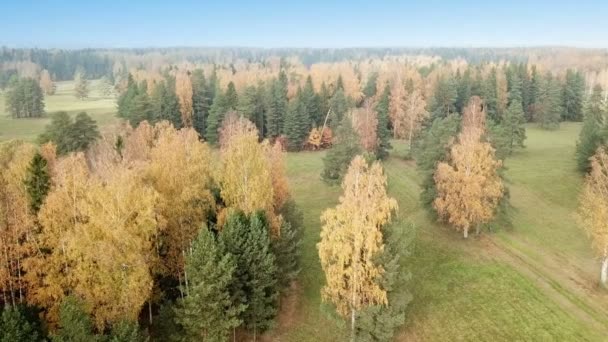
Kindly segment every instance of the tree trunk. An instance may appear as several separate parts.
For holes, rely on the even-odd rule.
[[[469,238],[468,237],[468,229],[463,229],[463,234],[465,239]]]
[[[355,340],[355,327],[356,313],[354,309],[351,312],[351,341],[354,342]]]
[[[600,282],[603,288],[608,288],[608,283],[607,285],[608,277],[608,256],[605,256],[602,260],[601,270],[600,277]]]

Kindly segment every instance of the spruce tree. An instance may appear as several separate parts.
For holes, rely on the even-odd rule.
[[[119,97],[117,101],[118,105],[117,116],[124,119],[129,119],[131,111],[131,107],[133,100],[139,93],[139,89],[137,84],[130,73],[127,80],[127,87],[126,91],[122,93]]]
[[[430,105],[431,120],[438,118],[443,118],[456,111],[457,91],[457,87],[453,78],[450,77],[438,79]]]
[[[75,81],[75,95],[77,99],[82,100],[88,98],[89,94],[89,84],[85,74],[84,71],[81,71],[77,72],[74,79]]]
[[[293,225],[288,221],[286,221],[281,224],[279,237],[272,240],[272,250],[276,258],[276,262],[279,276],[278,283],[281,289],[286,289],[297,276],[301,270],[299,262],[301,239],[301,234],[300,227]]]
[[[515,148],[523,148],[526,137],[525,128],[525,116],[522,105],[521,88],[521,83],[518,76],[515,73],[512,77],[512,87],[509,96],[509,104],[502,121],[498,124],[490,125],[490,132],[491,142],[496,151],[496,157],[503,159],[511,154]]]
[[[378,120],[377,127],[377,135],[379,142],[377,145],[375,153],[377,158],[381,159],[385,159],[388,155],[388,150],[392,148],[390,141],[391,135],[389,128],[389,108],[390,90],[390,86],[387,84],[377,102],[375,109],[377,113]]]
[[[321,114],[320,109],[319,99],[317,95],[314,90],[311,76],[309,75],[307,78],[304,88],[302,89],[301,96],[300,100],[304,110],[307,112],[307,115],[312,125],[316,127],[323,125],[324,115],[325,114]]]
[[[224,118],[225,113],[229,110],[225,94],[220,91],[217,91],[211,107],[209,112],[209,116],[207,122],[206,132],[205,137],[207,141],[211,144],[217,144],[219,140],[219,135],[218,131]]]
[[[55,334],[50,336],[53,342],[88,342],[99,341],[99,338],[94,334],[92,321],[83,308],[83,304],[77,297],[69,296],[62,301],[60,308],[60,315],[59,328]]]
[[[542,80],[539,86],[536,98],[535,111],[535,119],[541,128],[546,129],[555,129],[559,128],[559,125],[562,109],[560,102],[560,88],[557,80],[549,72]]]
[[[207,85],[203,70],[199,69],[196,69],[191,76],[193,92],[192,100],[193,106],[193,128],[198,132],[201,137],[204,136],[206,127],[206,122],[209,110],[209,100],[207,97],[208,92]]]
[[[147,342],[150,340],[146,335],[140,328],[138,322],[120,321],[112,326],[111,333],[108,337],[107,341],[112,342]]]
[[[352,125],[351,119],[345,116],[337,130],[334,145],[327,153],[323,159],[324,168],[321,174],[322,180],[329,184],[340,184],[353,158],[362,152],[362,148],[360,144],[360,140]]]
[[[6,108],[12,118],[36,118],[44,115],[44,97],[43,92],[39,84],[36,80],[29,78],[25,78],[21,79],[18,79],[11,83],[11,87],[6,94]]]
[[[330,99],[329,104],[331,111],[329,122],[330,127],[335,130],[337,126],[341,123],[343,119],[346,115],[349,109],[349,104],[344,92],[343,88],[338,88]]]
[[[266,99],[266,122],[267,136],[271,139],[275,139],[283,134],[284,122],[284,117],[286,114],[288,106],[287,93],[287,88],[288,84],[287,77],[284,71],[282,69],[278,78],[272,81],[268,88]]]
[[[372,72],[369,76],[363,89],[363,93],[366,98],[371,98],[375,96],[377,91],[377,85],[378,73],[376,72]]]
[[[228,83],[225,95],[226,107],[227,105],[228,110],[236,110],[238,107],[238,97],[234,83],[232,81]]]
[[[263,84],[258,87],[252,86],[247,86],[239,98],[238,112],[246,118],[255,124],[261,136],[263,137],[265,132],[265,113],[263,92],[258,89],[263,89]]]
[[[24,307],[20,306],[14,306],[14,307],[6,305],[2,311],[0,318],[0,342],[27,342],[44,341],[43,337],[38,326],[30,321],[32,320],[28,318]]]
[[[193,242],[185,263],[185,270],[189,277],[189,286],[185,291],[188,295],[178,302],[176,310],[176,322],[184,329],[183,338],[187,341],[226,341],[232,330],[242,324],[239,315],[244,309],[245,305],[234,305],[230,291],[230,286],[234,279],[236,267],[234,257],[225,251],[223,247],[219,245],[211,231],[204,226],[200,231],[197,238]]]
[[[457,88],[457,96],[455,104],[455,108],[456,112],[461,113],[467,104],[472,95],[472,82],[470,70],[466,69],[462,76],[458,77],[459,73],[456,78]]]
[[[529,83],[528,92],[528,105],[525,109],[526,113],[526,118],[528,122],[533,121],[535,118],[537,110],[537,98],[539,95],[540,87],[542,82],[542,78],[540,74],[537,70],[536,66],[532,66],[532,69]]]
[[[562,106],[563,108],[562,119],[570,121],[580,121],[583,117],[583,105],[585,85],[584,79],[581,73],[568,69],[562,91]]]
[[[438,163],[446,160],[448,156],[450,144],[458,133],[460,125],[460,116],[457,114],[452,114],[444,118],[435,119],[427,131],[423,132],[421,137],[414,146],[414,155],[417,167],[422,177],[422,182],[421,201],[424,207],[430,210],[431,213],[435,213],[432,204],[436,196],[435,182],[433,177]]]
[[[50,189],[51,181],[46,160],[42,156],[38,151],[32,159],[27,169],[27,173],[24,182],[28,194],[29,200],[30,208],[34,214],[37,214]]]
[[[86,151],[100,136],[96,122],[85,112],[79,112],[77,115],[72,125],[69,133],[70,151]]]
[[[181,114],[179,105],[179,101],[175,92],[174,85],[174,79],[169,77],[156,85],[152,93],[150,100],[152,107],[152,118],[151,122],[166,121],[170,122],[175,128],[181,128],[182,124]]]
[[[64,111],[60,111],[51,116],[51,122],[46,126],[44,131],[38,138],[38,142],[41,144],[52,142],[56,145],[58,154],[61,155],[65,154],[71,151],[71,144],[69,136],[72,126],[72,120],[68,113]]]
[[[304,104],[302,97],[302,92],[299,88],[296,98],[289,103],[289,108],[285,119],[284,130],[287,141],[287,148],[292,151],[297,151],[301,149],[309,133],[311,127],[310,123],[310,119],[308,116],[308,112]]]
[[[602,86],[596,85],[586,105],[584,113],[584,119],[583,126],[580,132],[576,148],[576,156],[578,169],[582,172],[589,172],[590,168],[590,159],[596,152],[598,147],[605,142],[606,134],[606,110],[603,105]]]
[[[499,122],[502,118],[498,117],[497,108],[497,83],[496,68],[492,66],[490,73],[483,82],[482,87],[482,96],[486,109],[487,117],[495,122]],[[468,98],[465,103],[468,102]]]

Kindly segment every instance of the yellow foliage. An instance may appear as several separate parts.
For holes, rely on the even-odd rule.
[[[369,305],[387,305],[387,291],[380,286],[379,281],[385,271],[374,260],[383,247],[382,227],[390,222],[392,213],[397,209],[397,203],[395,199],[388,197],[386,190],[386,178],[380,165],[377,161],[370,167],[362,156],[357,156],[352,162],[342,184],[344,192],[335,208],[327,209],[321,216],[322,223],[321,241],[317,244],[322,267],[326,277],[326,284],[322,290],[323,299],[336,305],[338,311],[342,316],[352,315],[357,311]]]
[[[608,156],[605,146],[597,150],[597,154],[591,158],[591,171],[586,178],[585,184],[579,200],[579,219],[581,224],[592,240],[592,244],[595,251],[598,255],[604,258],[608,257]]]

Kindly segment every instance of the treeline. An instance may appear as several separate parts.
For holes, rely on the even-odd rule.
[[[47,334],[53,341],[84,340],[143,341],[146,334],[138,326],[142,324],[152,336],[161,340],[223,340],[245,335],[254,338],[271,326],[279,307],[279,301],[299,272],[299,250],[302,216],[289,193],[280,146],[261,141],[254,125],[241,118],[226,121],[220,130],[221,146],[219,162],[215,163],[210,149],[192,128],[177,129],[165,121],[151,125],[143,121],[135,128],[126,127],[97,139],[97,134],[83,113],[72,122],[58,114],[41,139],[41,147],[17,141],[0,144],[0,164],[5,171],[0,176],[0,241],[4,252],[0,270],[0,301],[3,307],[0,336],[3,340],[20,341],[43,340]],[[88,127],[79,134],[73,133],[75,125]]]

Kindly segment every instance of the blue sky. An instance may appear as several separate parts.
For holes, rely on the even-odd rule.
[[[163,1],[91,1],[75,0],[53,1],[1,0],[0,11],[0,45],[15,47],[57,47],[62,48],[107,47],[221,46],[290,47],[337,47],[392,46],[432,47],[441,46],[490,47],[555,45],[608,48],[608,0],[536,1],[473,1],[328,1],[318,0],[300,1]]]

